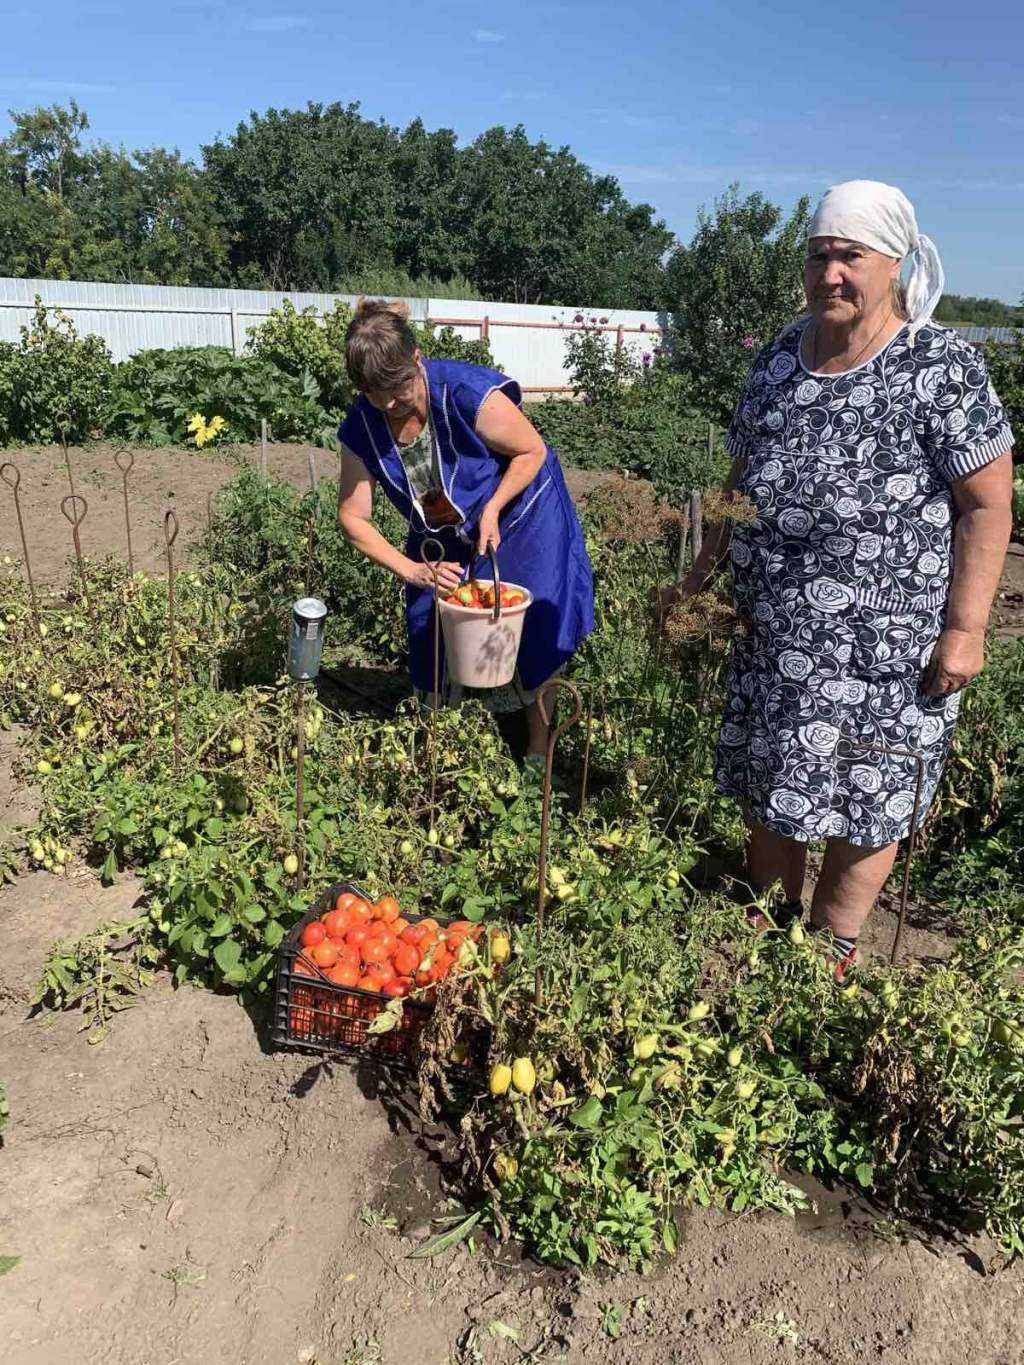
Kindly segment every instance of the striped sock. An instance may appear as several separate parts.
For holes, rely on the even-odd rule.
[[[819,936],[826,945],[830,954],[837,962],[842,961],[851,955],[856,948],[857,941],[856,937],[843,936],[836,934],[828,928],[819,928],[817,932]]]

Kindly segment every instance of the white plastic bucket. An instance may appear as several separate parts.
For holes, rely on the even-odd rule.
[[[503,586],[525,593],[525,600],[515,606],[501,608],[497,621],[492,608],[475,608],[438,599],[438,607],[445,646],[447,674],[451,681],[473,688],[489,688],[507,685],[514,677],[525,615],[533,600],[529,591],[519,585],[508,583]]]

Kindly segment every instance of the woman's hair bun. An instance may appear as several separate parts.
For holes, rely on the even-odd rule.
[[[406,321],[411,317],[411,311],[409,305],[403,300],[399,299],[391,300],[368,298],[362,295],[357,302],[354,314],[355,319],[360,320],[386,313],[390,313]]]

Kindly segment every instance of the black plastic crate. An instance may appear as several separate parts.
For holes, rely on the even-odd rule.
[[[367,1034],[368,1024],[382,1012],[392,997],[330,982],[312,966],[312,975],[296,969],[296,960],[304,954],[299,940],[306,925],[320,918],[347,891],[373,903],[373,899],[354,883],[338,882],[327,888],[280,946],[276,974],[272,1040],[276,1048],[296,1048],[337,1055],[352,1055],[400,1066],[408,1064],[413,1043],[433,1010],[430,1004],[405,997],[400,1025],[386,1034]],[[419,922],[425,916],[402,912],[409,924]]]

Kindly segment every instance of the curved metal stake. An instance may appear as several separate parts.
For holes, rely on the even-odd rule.
[[[23,559],[29,590],[33,617],[38,630],[40,623],[39,612],[31,570],[27,542],[20,505],[19,488],[21,477],[20,470],[11,462],[5,462],[0,468],[0,476],[12,490],[22,546]]]
[[[540,955],[542,946],[543,922],[546,897],[546,877],[554,751],[560,736],[580,719],[583,707],[580,692],[574,684],[563,679],[550,679],[537,693],[537,702],[541,716],[548,730],[538,865],[538,882],[536,928],[537,962],[535,973],[535,1006],[540,1008],[542,1001]],[[553,728],[552,723],[558,700],[557,693],[564,690],[573,700],[573,711],[561,725]],[[554,705],[549,709],[546,703],[549,694],[554,694]]]
[[[589,683],[587,709],[585,746],[583,759],[580,795],[580,816],[584,814],[586,806],[590,759],[592,743],[592,730],[594,722],[594,685]]]
[[[307,595],[312,595],[312,578],[316,528],[316,505],[311,510],[309,525],[307,544],[305,575],[305,590]]]
[[[304,803],[305,729],[305,682],[299,681],[296,688],[296,832],[298,867],[296,878],[296,887],[301,890],[304,886],[305,872]]]
[[[433,581],[434,604],[433,617],[434,628],[433,651],[433,686],[431,732],[431,780],[430,803],[433,818],[433,809],[436,798],[437,752],[436,731],[440,689],[440,628],[438,568],[444,557],[444,546],[436,537],[426,537],[422,544],[420,553],[422,562],[431,569]],[[437,552],[436,558],[431,558],[428,554],[428,548]]]
[[[127,543],[129,572],[130,576],[134,577],[134,569],[128,491],[128,476],[134,465],[134,453],[123,446],[114,451],[114,462],[122,473],[123,493]],[[127,455],[127,464],[123,461]]]
[[[180,768],[180,742],[179,719],[178,674],[178,662],[175,615],[173,547],[179,528],[174,510],[168,509],[164,516],[163,525],[166,549],[168,581],[168,631],[172,686],[172,704],[174,769],[177,774]]]
[[[207,508],[207,527],[208,533],[212,533],[212,500],[213,492],[211,489],[207,494],[206,502]]]
[[[897,925],[890,954],[890,965],[895,965],[900,951],[905,925],[909,893],[911,866],[915,851],[925,770],[925,762],[922,753],[913,750],[845,741],[846,747],[859,752],[874,753],[907,758],[915,763],[917,771],[914,802],[906,848]]]
[[[68,494],[61,501],[61,511],[72,527],[73,542],[78,569],[81,581],[83,598],[88,612],[92,615],[92,608],[88,593],[87,583],[80,541],[79,528],[88,511],[88,503],[82,495]],[[76,509],[81,505],[81,513]]]
[[[63,451],[70,492],[72,497],[76,496],[76,492],[70,459],[67,432],[71,420],[70,415],[65,409],[55,414],[54,420],[58,430]]]

